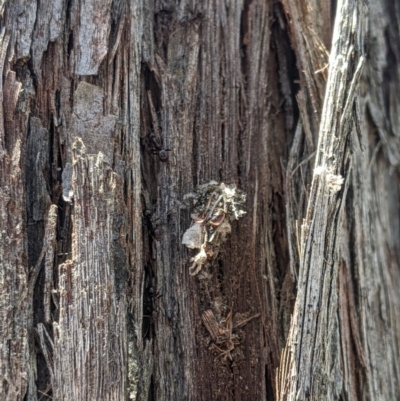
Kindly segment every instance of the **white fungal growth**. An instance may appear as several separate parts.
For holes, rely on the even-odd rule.
[[[329,189],[331,194],[339,192],[343,184],[344,180],[344,179],[340,174],[336,175],[331,172],[332,170],[322,165],[323,166],[319,166],[315,167],[314,172],[315,175],[321,175],[325,174],[327,185]]]
[[[192,264],[189,271],[191,275],[196,275],[201,271],[202,267],[208,260],[217,256],[220,248],[226,237],[231,231],[231,226],[230,222],[238,219],[246,213],[242,207],[246,200],[246,196],[242,191],[238,190],[235,184],[227,185],[223,183],[219,184],[215,181],[210,182],[199,186],[196,192],[191,192],[183,197],[185,204],[189,199],[194,207],[192,215],[192,225],[184,234],[182,238],[182,244],[191,249],[199,249],[199,251],[191,260]]]
[[[335,193],[339,191],[340,191],[341,188],[344,181],[344,178],[340,175],[336,175],[329,173],[327,175],[327,183],[329,190],[330,188],[331,193]]]

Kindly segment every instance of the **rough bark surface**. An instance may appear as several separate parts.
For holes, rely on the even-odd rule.
[[[399,254],[399,94],[399,9],[395,2],[344,0],[340,2],[236,0],[199,2],[100,0],[19,0],[0,3],[0,398],[7,400],[247,400],[300,399],[393,400],[399,398]],[[232,225],[232,230],[221,252],[195,276],[188,274],[194,252],[181,245],[182,236],[191,223],[191,209],[183,197],[210,180],[235,184],[247,194],[246,215]],[[331,37],[335,11],[337,16],[333,43]]]
[[[300,260],[297,296],[287,344],[283,351],[279,379],[279,399],[284,400],[307,399],[339,399],[342,388],[342,381],[339,358],[336,350],[340,349],[339,342],[339,326],[337,317],[338,299],[338,272],[341,261],[339,255],[340,219],[347,192],[350,176],[350,158],[351,132],[353,128],[360,133],[355,97],[365,60],[366,8],[363,2],[344,1],[339,4],[332,42],[332,48],[329,61],[329,75],[322,115],[313,178],[305,217],[302,224],[300,242]]]

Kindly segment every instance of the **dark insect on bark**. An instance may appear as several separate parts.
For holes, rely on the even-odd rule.
[[[157,241],[161,241],[160,240],[164,232],[162,225],[163,223],[161,219],[154,216],[153,212],[149,209],[145,209],[143,213],[144,218],[144,222],[152,238]]]
[[[154,277],[152,278],[148,275],[146,288],[145,289],[143,300],[143,325],[142,329],[143,335],[143,339],[148,339],[152,336],[155,336],[155,325],[157,321],[158,315],[156,302],[162,295],[161,291],[156,291],[154,285]]]
[[[172,152],[172,149],[165,149],[163,145],[163,141],[159,138],[153,133],[148,134],[148,143],[152,154],[153,154],[157,155],[159,160],[162,162],[166,162],[169,160],[169,156],[168,152]]]

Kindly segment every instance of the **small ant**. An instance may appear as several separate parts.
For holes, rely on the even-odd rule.
[[[161,162],[167,162],[169,158],[168,152],[172,151],[172,149],[164,149],[162,142],[154,133],[150,133],[148,136],[148,140],[151,148],[152,154],[156,154]]]
[[[162,226],[161,228],[162,224],[161,218],[154,218],[152,211],[148,209],[145,209],[143,213],[147,227],[152,238],[157,241],[160,241],[164,232]]]
[[[147,278],[147,283],[144,294],[143,301],[144,302],[143,307],[143,324],[144,324],[143,328],[144,332],[142,337],[147,339],[150,333],[155,334],[155,325],[157,321],[158,315],[156,302],[163,294],[160,292],[164,285],[156,292],[154,288],[154,279]]]

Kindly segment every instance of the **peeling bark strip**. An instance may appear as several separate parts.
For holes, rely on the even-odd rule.
[[[126,386],[126,337],[127,333],[125,323],[126,307],[125,284],[121,280],[125,266],[118,265],[117,260],[124,259],[123,241],[125,240],[124,215],[122,204],[122,181],[112,170],[104,155],[100,152],[94,155],[87,154],[85,144],[78,138],[74,141],[72,158],[73,170],[72,185],[74,196],[72,259],[59,266],[59,321],[54,324],[55,333],[54,348],[54,380],[53,397],[58,400],[124,400]]]
[[[316,32],[318,21],[312,21],[310,14],[316,10],[310,3],[296,0],[281,0],[282,4],[287,14],[289,35],[290,35],[292,45],[296,54],[296,60],[301,83],[300,92],[297,96],[299,106],[299,110],[305,131],[307,144],[309,152],[315,151],[315,144],[318,140],[317,134],[320,127],[322,103],[324,98],[328,61],[327,52]],[[308,111],[313,109],[313,114]],[[324,20],[324,24],[328,23]]]
[[[110,30],[111,10],[112,0],[81,0],[75,2],[71,17],[74,30],[74,35],[75,73],[79,75],[92,75],[97,74],[100,64],[107,54],[108,50],[108,42]]]
[[[314,174],[306,217],[302,225],[301,246],[298,291],[287,344],[283,352],[277,383],[280,400],[310,399],[314,400],[340,398],[342,379],[339,362],[340,336],[337,318],[338,300],[337,276],[338,272],[339,221],[350,177],[350,134],[353,127],[353,107],[355,107],[355,92],[358,85],[365,56],[366,15],[367,9],[363,1],[345,0],[339,3],[334,31],[328,82],[322,116]]]

